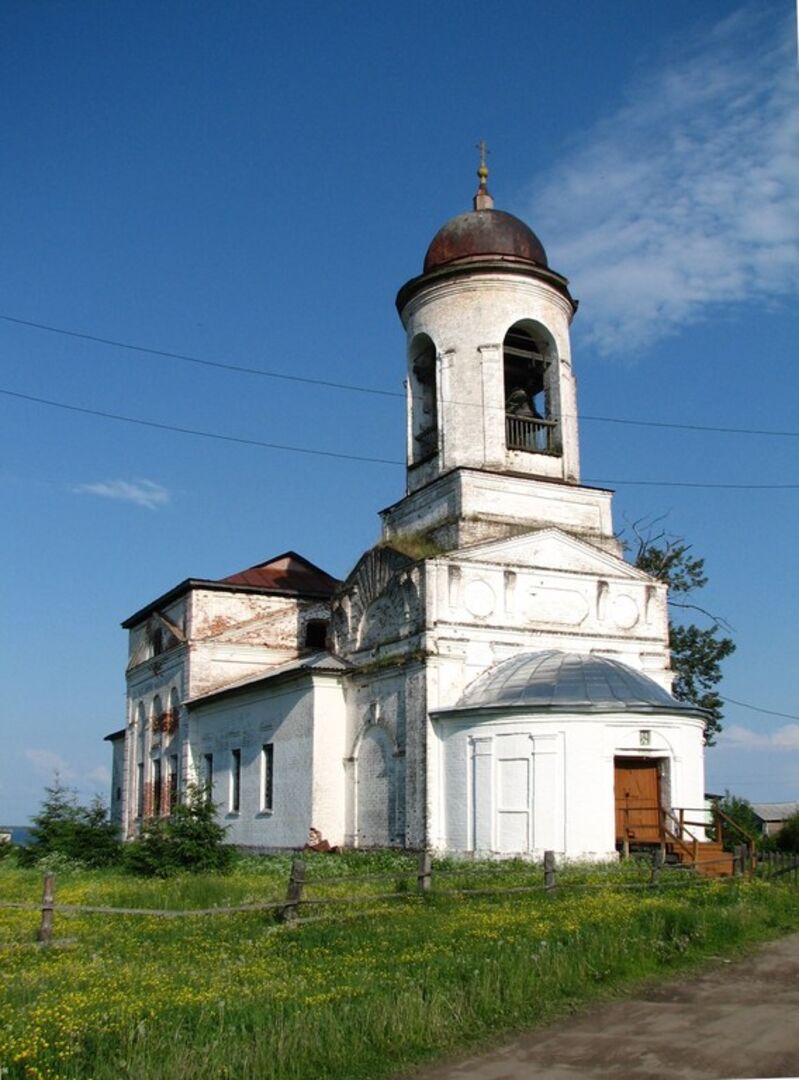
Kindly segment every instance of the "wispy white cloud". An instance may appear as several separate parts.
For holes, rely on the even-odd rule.
[[[722,738],[724,745],[729,746],[772,750],[776,749],[792,751],[799,750],[799,724],[788,724],[767,733],[758,732],[740,725],[725,726]]]
[[[150,509],[156,509],[169,503],[170,499],[170,492],[161,485],[148,479],[138,479],[133,481],[115,480],[79,484],[72,487],[72,491],[79,494],[87,494],[107,498],[126,501]]]
[[[112,779],[110,770],[105,765],[100,765],[85,774],[85,779],[100,785],[105,789],[109,787]]]
[[[580,325],[599,352],[610,354],[638,350],[720,310],[719,306],[749,299],[767,303],[799,294],[799,95],[790,21],[774,5],[743,7],[720,22],[699,41],[682,41],[678,55],[638,78],[621,107],[572,144],[534,189],[530,217],[550,242],[552,265],[567,272],[582,303]]]
[[[50,777],[57,773],[62,781],[70,781],[76,779],[76,774],[67,760],[57,753],[49,750],[34,748],[28,748],[24,750],[24,755],[39,775]]]

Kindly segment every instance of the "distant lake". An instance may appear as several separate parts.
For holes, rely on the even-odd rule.
[[[26,826],[0,826],[0,831],[11,831],[11,842],[16,845],[23,846],[27,845],[32,840],[30,828]]]

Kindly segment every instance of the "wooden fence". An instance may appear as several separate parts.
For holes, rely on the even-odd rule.
[[[669,879],[663,880],[664,858],[660,848],[654,850],[647,880],[628,882],[611,880],[588,882],[560,879],[554,851],[545,852],[543,864],[530,863],[530,883],[510,886],[464,887],[448,886],[434,890],[434,885],[449,877],[505,875],[520,868],[506,864],[476,866],[466,862],[460,867],[434,867],[431,853],[420,852],[415,872],[401,869],[362,875],[307,878],[305,861],[299,857],[292,860],[285,898],[201,909],[177,909],[127,908],[80,904],[58,904],[55,899],[55,873],[45,873],[41,902],[37,903],[1,901],[0,908],[41,911],[41,920],[36,939],[44,946],[52,943],[55,913],[142,916],[172,919],[273,911],[278,921],[288,924],[313,920],[299,917],[300,908],[364,905],[393,900],[408,900],[418,896],[443,895],[467,897],[520,894],[540,892],[553,896],[559,889],[644,889],[707,884],[709,880],[697,876],[691,867],[669,865]],[[799,885],[799,856],[768,853],[760,856],[756,875],[770,880],[784,878]],[[307,890],[331,885],[368,883],[383,880],[401,882],[404,887],[389,892],[323,897],[307,895]],[[743,847],[735,851],[734,878],[713,880],[737,880],[750,871]],[[415,880],[415,889],[409,884]]]
[[[799,855],[795,853],[779,852],[758,852],[757,857],[757,876],[768,880],[781,879],[799,886]]]

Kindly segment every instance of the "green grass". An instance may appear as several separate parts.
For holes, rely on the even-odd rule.
[[[633,862],[620,867],[571,866],[560,871],[558,892],[460,897],[452,889],[540,883],[541,869],[524,863],[462,865],[443,860],[433,894],[422,900],[414,892],[415,861],[399,853],[308,856],[309,896],[371,896],[410,883],[408,899],[354,906],[342,900],[322,920],[283,929],[268,912],[173,920],[105,915],[56,915],[56,945],[45,950],[32,945],[38,913],[0,910],[0,1063],[8,1080],[82,1080],[253,1077],[265,1080],[352,1080],[392,1076],[408,1067],[558,1016],[644,978],[661,976],[799,927],[799,889],[760,882],[691,885],[667,871],[658,890],[623,888],[646,879],[646,868]],[[290,858],[242,859],[232,876],[141,881],[110,872],[59,872],[56,895],[63,902],[197,909],[284,897]],[[42,873],[18,868],[0,865],[0,899],[38,900]],[[324,884],[324,880],[353,873],[363,879],[357,884]],[[387,880],[362,880],[386,872]]]

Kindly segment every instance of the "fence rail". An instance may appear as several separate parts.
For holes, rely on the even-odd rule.
[[[520,895],[539,892],[552,896],[563,889],[644,889],[706,885],[708,880],[697,876],[692,868],[665,866],[663,852],[658,847],[653,853],[648,879],[635,882],[616,881],[580,882],[559,875],[554,852],[545,851],[543,864],[528,864],[531,872],[529,884],[433,888],[435,882],[442,878],[479,872],[514,873],[527,868],[523,865],[492,867],[434,868],[431,853],[424,851],[420,853],[415,871],[410,867],[387,873],[328,878],[307,878],[305,861],[296,857],[292,862],[285,898],[200,909],[164,909],[59,903],[55,899],[55,874],[45,873],[41,902],[0,901],[0,909],[39,911],[42,916],[36,939],[44,946],[52,943],[55,914],[102,914],[177,919],[272,911],[282,923],[307,922],[299,917],[300,908],[317,908],[373,904],[396,900],[417,901],[426,896],[485,896]],[[360,883],[388,878],[397,881],[415,879],[416,889],[406,888],[390,892],[341,896],[308,896],[306,889],[333,884]],[[757,868],[757,876],[768,880],[784,878],[799,886],[799,856],[779,853],[763,853]],[[741,851],[736,859],[735,877],[726,879],[729,883],[740,879],[749,865]],[[669,880],[662,880],[663,869],[669,870]]]
[[[758,877],[768,880],[786,877],[794,884],[799,884],[799,857],[796,853],[780,852],[760,852],[758,856],[758,864],[757,871]]]

